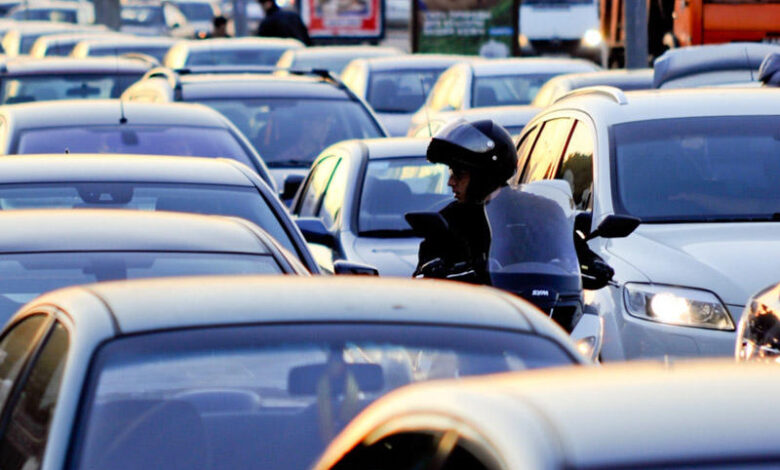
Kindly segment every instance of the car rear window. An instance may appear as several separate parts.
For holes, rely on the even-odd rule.
[[[474,79],[472,102],[472,107],[504,106],[513,105],[527,105],[531,103],[539,90],[547,80],[558,74],[537,74],[502,76],[496,76],[478,77]]]
[[[15,154],[74,153],[112,153],[231,158],[247,165],[251,168],[258,168],[238,141],[227,129],[217,128],[177,126],[141,126],[125,125],[109,126],[84,126],[45,128],[33,128],[20,131],[16,144],[10,153]]]
[[[189,52],[185,65],[190,66],[238,65],[263,65],[274,66],[286,49],[281,48],[268,48],[256,47],[252,49],[229,49],[219,48],[215,50],[198,50]]]
[[[445,68],[436,68],[438,69],[377,72],[371,73],[367,94],[367,100],[376,112],[397,113],[412,113],[418,110],[425,100],[427,92],[431,90],[434,84]]]
[[[101,182],[68,183],[8,184],[0,185],[0,210],[59,208],[103,208],[151,211],[168,211],[240,217],[250,221],[267,232],[288,250],[294,253],[299,252],[277,216],[256,188],[249,187],[197,184],[112,182]]]
[[[385,137],[384,133],[365,108],[355,101],[343,100],[296,98],[234,98],[230,99],[203,99],[198,102],[216,109],[235,124],[248,138],[268,166],[298,166],[308,168],[319,153],[332,144],[343,140]]]
[[[79,74],[61,73],[54,75],[43,75],[11,76],[4,79],[0,88],[0,99],[2,104],[71,99],[99,99],[118,98],[125,89],[142,77],[143,73],[101,73]]]
[[[145,467],[153,455],[156,468],[194,468],[210,455],[219,457],[219,468],[262,468],[267,470],[307,468],[335,434],[359,411],[384,393],[406,384],[428,380],[572,364],[574,359],[551,340],[526,333],[471,327],[344,323],[336,325],[310,323],[294,325],[252,326],[202,329],[149,334],[116,340],[104,346],[95,357],[84,407],[87,413],[79,433],[74,468]]]
[[[175,276],[245,274],[281,274],[281,268],[272,256],[222,253],[152,252],[65,252],[50,253],[4,254],[0,258],[0,325],[4,325],[16,310],[42,293],[64,287],[103,281]]]

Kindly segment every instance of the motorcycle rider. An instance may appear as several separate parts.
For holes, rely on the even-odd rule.
[[[490,229],[485,212],[485,203],[497,189],[507,184],[507,180],[516,172],[517,155],[510,135],[504,128],[490,120],[483,120],[469,123],[464,120],[458,120],[442,128],[432,139],[426,153],[427,159],[433,163],[441,163],[449,165],[451,174],[448,182],[456,199],[439,212],[448,227],[447,233],[437,237],[430,236],[421,242],[418,264],[413,276],[454,279],[479,284],[491,284],[488,269],[488,257],[491,241]]]
[[[511,251],[521,251],[529,249],[544,250],[546,245],[556,246],[555,240],[572,239],[583,280],[583,286],[588,289],[599,289],[612,278],[615,271],[588,247],[585,238],[577,233],[559,233],[563,229],[549,220],[533,222],[537,212],[542,216],[551,213],[544,200],[526,195],[522,204],[516,199],[517,195],[504,188],[517,169],[517,153],[510,135],[504,128],[490,120],[470,122],[458,120],[442,128],[432,139],[425,155],[431,163],[443,163],[450,167],[451,174],[448,183],[457,199],[438,212],[447,225],[439,230],[429,230],[420,246],[415,277],[450,279],[479,284],[492,285],[490,271],[500,267],[490,258],[491,250],[502,258],[532,259],[529,254],[506,255]],[[492,241],[491,224],[488,219],[498,226],[493,229],[502,230],[523,223],[544,224],[534,232],[544,233],[543,229],[555,231],[546,235],[547,241],[532,241],[527,248],[519,238],[508,239],[504,236]],[[509,220],[518,217],[510,213],[518,210],[534,212],[520,215],[520,221]],[[491,206],[492,218],[485,215],[488,202]]]

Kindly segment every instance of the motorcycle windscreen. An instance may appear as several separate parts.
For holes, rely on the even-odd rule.
[[[516,293],[540,306],[557,300],[559,296],[579,295],[582,288],[579,265],[574,243],[574,218],[565,213],[558,203],[548,198],[509,187],[503,187],[486,205],[486,213],[491,233],[491,240],[488,261],[488,269],[492,286]]]

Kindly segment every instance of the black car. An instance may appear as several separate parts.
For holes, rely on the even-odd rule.
[[[129,101],[170,102],[174,101],[195,102],[207,105],[222,113],[243,132],[268,166],[279,187],[283,187],[285,179],[290,174],[300,175],[297,180],[301,180],[320,151],[336,142],[349,139],[387,137],[386,131],[366,103],[328,73],[285,76],[256,73],[239,73],[258,70],[250,68],[204,68],[180,69],[179,73],[163,68],[153,69],[143,79],[126,90],[122,97]],[[283,199],[291,199],[293,195],[288,190]]]

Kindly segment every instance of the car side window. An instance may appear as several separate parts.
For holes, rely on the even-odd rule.
[[[41,329],[46,323],[46,315],[35,315],[26,318],[12,327],[0,341],[0,411],[4,406],[12,390],[14,382],[20,373],[29,354],[35,347],[37,343],[36,339]]]
[[[312,169],[305,186],[304,192],[302,193],[301,200],[298,210],[298,215],[306,217],[316,216],[323,193],[329,182],[338,159],[331,156],[322,160]]]
[[[583,122],[577,120],[560,164],[556,172],[555,178],[565,180],[571,185],[574,201],[578,209],[588,209],[593,181],[593,163],[594,143],[591,131]]]
[[[447,442],[449,437],[454,434],[447,433],[441,442],[438,453],[444,460],[443,465],[437,466],[442,470],[496,470],[499,466],[480,445],[469,441],[461,437],[457,438],[457,441],[454,446]]]
[[[522,183],[526,183],[534,181],[552,178],[555,167],[558,163],[571,131],[571,119],[565,118],[558,118],[546,122],[541,130],[536,142],[530,155],[522,177]]]
[[[318,216],[322,218],[323,222],[326,227],[330,227],[337,223],[342,209],[347,185],[348,167],[346,161],[340,159],[328,184]]]
[[[58,321],[53,328],[30,371],[12,411],[9,423],[0,440],[0,468],[7,470],[36,469],[40,467],[46,445],[51,422],[57,402],[58,394],[69,344],[69,336],[67,331]]]
[[[375,470],[408,470],[429,468],[438,448],[440,437],[440,433],[418,432],[401,432],[389,435],[369,445],[361,443],[344,455],[341,460],[331,467],[332,470],[370,469]]]
[[[534,146],[540,127],[537,125],[523,135],[517,146],[518,164],[516,173],[511,182],[515,184],[519,181],[528,160],[529,155]]]

